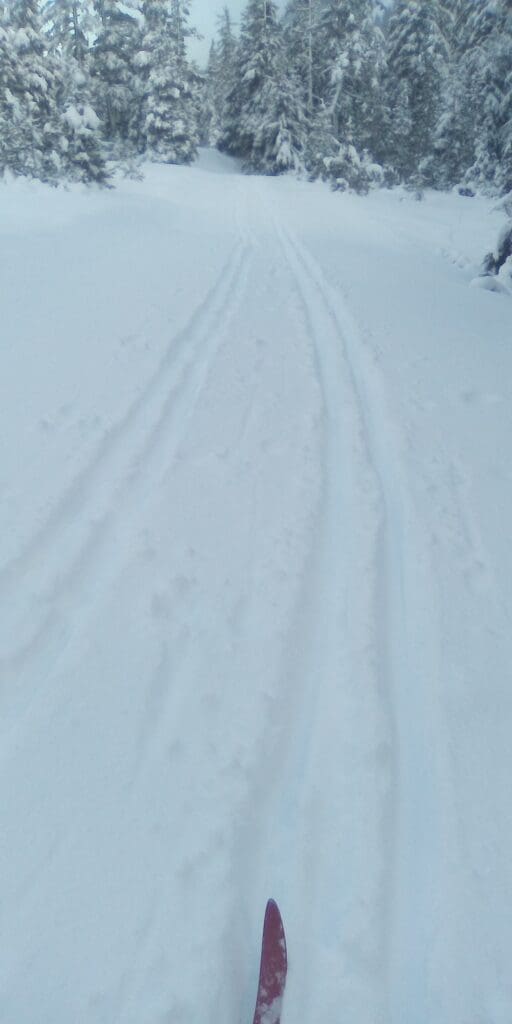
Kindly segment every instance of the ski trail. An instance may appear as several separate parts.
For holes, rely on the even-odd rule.
[[[33,989],[43,988],[50,1002],[62,931],[48,920],[51,955],[27,926],[45,895],[70,924],[72,956],[79,963],[93,936],[97,939],[77,982],[66,979],[59,1002],[130,1024],[143,1012],[177,1020],[236,1019],[254,952],[238,921],[239,944],[225,918],[235,919],[244,866],[232,856],[259,757],[259,743],[276,704],[276,679],[294,599],[318,472],[310,447],[316,427],[310,419],[311,371],[288,316],[276,340],[274,313],[282,307],[265,247],[249,238],[251,208],[240,209],[241,248],[192,344],[191,365],[174,390],[174,371],[144,433],[134,428],[112,462],[120,480],[92,541],[65,559],[41,631],[4,666],[18,683],[4,692],[2,760],[12,772],[22,746],[32,764],[42,764],[41,778],[17,795],[17,821],[37,820],[46,861],[27,850],[15,865],[6,859],[13,879],[9,911],[20,939],[3,971],[13,1000],[24,1001],[13,977],[29,958],[37,963],[31,974]],[[97,905],[85,907],[73,880],[93,862],[97,873]],[[88,514],[102,503],[95,477],[83,495]],[[123,971],[110,974],[102,952],[110,940]],[[253,912],[257,964],[262,901]],[[60,787],[65,800],[48,806],[49,794]],[[194,964],[195,991],[188,985],[188,965]],[[71,883],[68,904],[61,908],[61,895]],[[66,801],[76,789],[78,813]],[[116,926],[104,922],[104,903]],[[129,979],[124,965],[137,964]]]
[[[259,243],[265,235],[265,249],[280,296],[291,296],[280,305],[279,333],[297,335],[299,345],[310,353],[311,371],[321,394],[320,452],[323,487],[309,534],[310,549],[282,657],[267,724],[261,738],[260,760],[254,771],[245,827],[241,831],[236,860],[243,865],[244,885],[251,879],[255,907],[273,894],[281,905],[293,952],[284,1020],[337,1020],[340,1008],[359,1021],[385,1020],[381,994],[385,969],[386,925],[382,854],[389,815],[390,760],[389,717],[380,677],[376,604],[376,569],[382,521],[380,494],[368,453],[363,421],[339,326],[292,239],[266,201],[260,184],[247,184]]]
[[[122,419],[106,433],[93,459],[78,479],[74,481],[44,525],[30,541],[26,548],[0,569],[0,595],[5,601],[11,616],[3,619],[2,626],[7,637],[16,636],[17,619],[22,619],[28,610],[18,607],[12,596],[20,580],[30,570],[31,584],[30,599],[34,601],[34,592],[40,597],[43,604],[49,592],[58,587],[62,576],[62,560],[79,561],[80,555],[90,543],[96,524],[104,519],[117,500],[116,496],[127,480],[135,478],[173,401],[179,398],[197,361],[204,367],[201,349],[209,335],[213,335],[222,320],[226,304],[245,260],[246,248],[239,242],[210,292],[195,310],[188,324],[172,342],[166,354],[143,391]],[[24,585],[21,589],[26,596]]]
[[[375,367],[367,355],[357,327],[338,292],[329,285],[319,265],[288,231],[281,227],[280,234],[308,306],[321,305],[333,328],[343,355],[343,371],[352,389],[363,434],[363,446],[378,487],[382,516],[375,549],[374,608],[377,664],[375,670],[380,683],[379,691],[389,717],[389,734],[394,738],[393,767],[397,795],[388,807],[387,835],[381,838],[387,853],[391,898],[381,926],[390,933],[382,937],[388,960],[390,1021],[406,1024],[413,1019],[420,1024],[431,1020],[433,1010],[429,1003],[429,968],[435,947],[442,893],[444,847],[450,848],[449,799],[441,780],[448,777],[443,753],[444,730],[438,705],[440,677],[436,590],[429,564],[429,550],[411,495],[400,455],[401,442],[389,413]],[[319,342],[319,360],[324,362],[324,378],[332,373]],[[342,401],[335,384],[329,401]]]
[[[52,668],[69,641],[72,620],[77,626],[94,593],[108,585],[129,551],[134,530],[132,516],[143,522],[145,502],[164,477],[185,432],[209,371],[209,366],[237,308],[248,271],[248,247],[242,236],[212,290],[193,314],[187,327],[173,344],[141,396],[110,434],[91,464],[68,491],[43,529],[33,538],[27,549],[7,566],[0,575],[0,592],[6,613],[2,618],[3,648],[0,660],[0,679],[3,683],[4,723],[8,720],[8,709],[11,701],[28,709],[22,679],[31,679],[31,666],[37,658],[39,680],[44,681],[45,667]],[[10,679],[16,677],[16,691],[7,686]]]

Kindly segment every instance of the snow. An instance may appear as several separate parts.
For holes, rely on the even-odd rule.
[[[68,106],[63,115],[63,119],[70,127],[76,131],[90,130],[92,131],[98,128],[100,124],[99,119],[93,109],[87,104],[82,107],[80,112],[75,105]]]
[[[512,474],[508,448],[512,430],[512,297],[470,286],[505,217],[487,198],[377,191],[363,198],[288,177],[273,180],[240,175],[234,163],[210,151],[192,168],[149,165],[143,181],[118,180],[116,190],[54,189],[14,180],[0,187],[0,256],[3,287],[0,356],[0,808],[0,1019],[8,1024],[112,1024],[195,1024],[252,1021],[263,911],[269,895],[279,902],[288,937],[289,973],[282,1022],[380,1024],[509,1024],[512,872],[511,751]]]

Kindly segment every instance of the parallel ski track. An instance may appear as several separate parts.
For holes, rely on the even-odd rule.
[[[346,566],[327,564],[343,547],[343,512],[354,499],[346,490],[351,474],[343,463],[351,451],[342,435],[341,405],[351,391],[353,409],[360,425],[359,452],[365,459],[379,502],[373,513],[375,537],[369,532],[368,566],[374,560],[373,593],[365,596],[374,623],[377,688],[387,723],[390,751],[388,769],[392,778],[384,810],[383,853],[388,867],[382,882],[380,936],[382,967],[387,977],[387,1007],[382,1005],[379,1018],[402,1024],[414,1019],[417,1024],[430,1019],[428,1005],[428,964],[434,935],[436,891],[442,869],[442,838],[447,826],[446,795],[442,793],[439,748],[443,731],[435,701],[439,670],[431,679],[422,665],[422,651],[427,652],[430,667],[440,646],[436,622],[436,590],[428,562],[428,544],[421,541],[422,529],[400,457],[401,441],[390,417],[381,384],[356,325],[340,293],[327,282],[322,268],[274,212],[275,229],[287,262],[295,278],[309,332],[314,342],[327,419],[326,492],[324,571],[318,577],[324,591],[316,593],[316,615],[322,622],[315,644],[321,640],[330,644],[330,673],[335,680],[343,670],[336,634],[343,619],[342,594],[336,586],[336,573],[346,572]],[[319,712],[314,676],[305,699],[311,723]],[[309,877],[310,915],[314,914],[314,898]],[[335,694],[323,693],[324,707]],[[367,481],[369,502],[373,500],[371,484]],[[340,875],[345,876],[347,865],[339,865]],[[360,585],[365,588],[363,564]],[[306,984],[302,995],[307,1006]]]
[[[259,814],[250,806],[236,866],[241,881],[258,888],[260,864],[273,841],[287,847],[277,885],[310,923],[313,937],[328,928],[335,957],[342,949],[344,967],[375,1007],[374,1022],[428,1024],[427,973],[445,807],[438,782],[439,725],[435,710],[436,679],[428,678],[422,666],[422,648],[428,650],[430,666],[438,644],[435,625],[436,596],[418,516],[400,456],[400,438],[393,428],[379,379],[343,297],[328,282],[320,265],[284,224],[266,187],[250,181],[241,182],[237,199],[239,239],[211,291],[198,306],[127,413],[104,436],[91,462],[66,491],[44,524],[22,552],[0,569],[0,602],[6,610],[0,661],[3,714],[3,752],[8,751],[9,711],[18,727],[36,701],[44,700],[44,682],[75,633],[88,627],[83,617],[95,591],[105,589],[122,566],[125,537],[131,538],[144,517],[146,498],[164,479],[193,415],[219,345],[242,301],[251,268],[251,250],[259,246],[258,233],[249,236],[241,207],[256,188],[263,223],[273,226],[283,274],[294,282],[299,307],[282,326],[303,330],[314,352],[325,413],[325,482],[319,536],[311,555],[311,573],[297,619],[298,650],[283,671],[288,686],[282,696],[283,736],[262,774],[272,787],[258,781],[252,793]],[[380,703],[381,719],[362,721],[360,734],[353,739],[355,765],[361,768],[360,797],[367,815],[375,815],[386,871],[377,894],[374,880],[352,897],[347,891],[358,866],[350,861],[350,837],[345,836],[340,849],[322,849],[322,828],[331,812],[347,816],[342,801],[358,789],[353,779],[344,786],[342,764],[331,784],[329,773],[338,728],[347,750],[352,739],[331,713],[344,689],[347,709],[364,708],[353,674],[361,661],[367,668],[366,682]],[[312,947],[296,951],[295,1004],[306,1024],[316,1018],[310,992],[317,953]],[[364,786],[364,757],[374,758],[379,736],[387,737],[386,771],[392,782],[384,798]],[[344,910],[360,898],[364,923],[376,932],[371,949],[344,933]],[[323,783],[329,786],[328,800],[321,800]],[[382,1000],[384,975],[388,992],[387,1005]],[[361,650],[366,630],[369,653]],[[32,692],[36,665],[38,687]],[[355,552],[346,550],[355,537]],[[341,881],[332,892],[333,877]]]
[[[0,603],[9,613],[3,616],[0,673],[5,724],[11,700],[26,713],[38,690],[30,696],[24,692],[23,677],[31,678],[30,667],[37,661],[39,686],[66,646],[71,630],[79,628],[88,590],[109,582],[102,577],[115,571],[115,560],[123,557],[119,536],[125,520],[140,518],[145,496],[161,482],[185,433],[216,352],[243,295],[243,280],[247,277],[250,250],[240,219],[239,198],[236,194],[238,240],[214,284],[178,335],[172,339],[160,364],[126,414],[104,436],[89,464],[67,489],[40,530],[31,539],[26,548],[0,569]],[[9,681],[16,679],[16,687],[9,687]]]

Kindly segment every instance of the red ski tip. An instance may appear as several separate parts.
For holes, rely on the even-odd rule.
[[[287,972],[287,954],[285,934],[280,911],[275,901],[271,899],[267,902],[263,931],[259,983],[253,1024],[280,1024],[281,1013]]]

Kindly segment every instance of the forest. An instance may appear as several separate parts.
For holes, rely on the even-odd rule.
[[[12,0],[0,4],[0,171],[57,184],[68,180],[108,185],[118,167],[135,174],[143,160],[180,164],[193,162],[199,145],[208,145],[239,158],[245,171],[270,175],[293,171],[328,181],[334,189],[366,192],[371,187],[401,183],[421,192],[424,187],[505,194],[512,189],[512,0],[394,0],[387,8],[378,0],[290,0],[281,11],[273,0],[249,0],[236,27],[227,6],[219,12],[217,37],[212,43],[207,68],[201,68],[189,57],[189,39],[195,32],[191,0]]]

